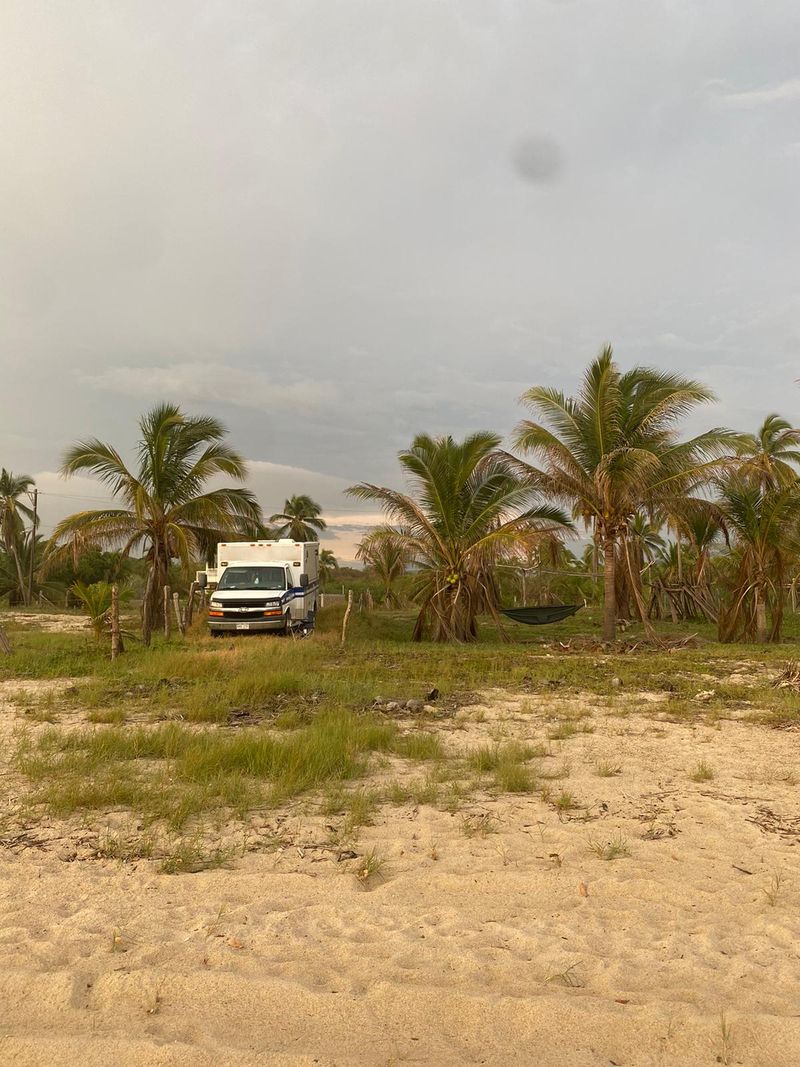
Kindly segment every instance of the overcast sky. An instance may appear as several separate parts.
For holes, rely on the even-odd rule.
[[[0,465],[38,476],[46,523],[103,493],[83,480],[61,483],[54,475],[65,445],[90,433],[129,449],[139,412],[162,398],[221,417],[253,465],[253,483],[269,513],[291,492],[311,492],[342,522],[359,523],[358,507],[340,489],[358,479],[397,482],[396,453],[420,430],[458,435],[482,427],[507,433],[521,415],[516,398],[533,383],[575,388],[582,367],[608,341],[623,365],[639,362],[675,367],[710,383],[721,399],[704,421],[752,429],[771,409],[797,420],[800,367],[800,2],[794,0],[338,0],[4,0],[0,6]],[[343,529],[333,546],[351,557],[352,534]]]

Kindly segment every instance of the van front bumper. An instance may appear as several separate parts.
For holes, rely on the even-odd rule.
[[[286,615],[267,618],[253,618],[245,620],[233,620],[221,618],[208,618],[210,632],[257,632],[280,631],[284,630],[286,626]]]

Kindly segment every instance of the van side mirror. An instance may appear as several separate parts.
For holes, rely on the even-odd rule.
[[[207,573],[201,572],[198,576],[198,585],[200,589],[206,589],[208,584],[208,578]]]
[[[300,587],[304,589],[308,587],[309,583],[309,578],[307,573],[301,573],[299,580],[300,583]]]

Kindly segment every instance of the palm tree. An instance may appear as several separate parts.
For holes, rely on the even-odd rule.
[[[383,588],[383,602],[386,607],[395,608],[400,606],[400,599],[395,588],[396,584],[404,575],[412,559],[408,541],[407,531],[399,530],[387,525],[375,527],[363,537],[356,550],[356,558],[361,561],[375,573]]]
[[[86,547],[120,547],[123,557],[140,548],[150,563],[142,610],[144,640],[161,619],[162,591],[171,559],[177,559],[188,569],[211,539],[224,540],[231,535],[250,536],[262,519],[256,497],[245,487],[224,487],[205,490],[208,481],[222,474],[242,481],[247,471],[243,458],[223,442],[225,428],[213,417],[185,415],[176,405],[161,403],[141,418],[137,469],[133,472],[113,447],[94,438],[80,442],[66,452],[61,470],[65,477],[86,471],[104,483],[122,506],[80,512],[60,521],[53,534],[50,566]]]
[[[490,432],[477,432],[458,442],[449,437],[416,436],[410,449],[399,453],[400,463],[412,487],[411,495],[363,482],[347,491],[361,500],[378,500],[389,518],[401,526],[395,535],[418,570],[415,597],[421,608],[412,636],[419,641],[428,629],[435,641],[473,641],[477,635],[476,615],[487,610],[498,620],[494,566],[500,554],[531,528],[550,528],[568,523],[566,517],[554,507],[537,506],[536,494],[529,479],[519,472],[514,459],[499,450],[500,436]]]
[[[0,471],[0,541],[14,564],[18,585],[19,597],[25,605],[29,602],[28,593],[20,556],[21,546],[24,536],[24,519],[33,520],[33,511],[20,501],[20,497],[30,492],[34,484],[34,479],[27,475],[16,475],[2,467]]]
[[[759,643],[780,640],[788,562],[800,552],[800,490],[796,481],[786,486],[768,487],[741,473],[719,484],[719,503],[727,533],[734,545],[728,564],[730,590],[727,604],[719,616],[720,641],[753,640]]]
[[[756,435],[744,437],[741,451],[744,461],[742,468],[743,472],[754,477],[770,488],[787,485],[798,478],[797,468],[800,464],[800,429],[793,428],[790,423],[776,414],[770,414],[765,420]]]
[[[319,554],[319,570],[320,580],[324,581],[331,576],[332,572],[338,568],[338,562],[333,551],[329,549],[322,549]]]
[[[286,500],[283,512],[272,515],[269,520],[272,523],[279,523],[277,533],[278,537],[287,537],[300,542],[319,541],[319,533],[327,528],[325,521],[321,517],[321,506],[314,501],[307,495],[296,495]]]
[[[613,360],[612,348],[606,347],[587,369],[579,394],[574,398],[552,388],[533,387],[521,398],[542,421],[522,421],[515,432],[517,447],[541,460],[541,468],[528,468],[535,487],[571,508],[574,517],[582,519],[602,546],[604,563],[604,599],[603,640],[615,640],[617,615],[615,563],[618,549],[624,549],[630,524],[639,510],[654,512],[672,498],[680,498],[707,479],[715,461],[735,447],[738,436],[722,429],[711,430],[687,441],[678,440],[678,422],[698,405],[710,402],[714,394],[695,381],[638,366],[623,374]]]

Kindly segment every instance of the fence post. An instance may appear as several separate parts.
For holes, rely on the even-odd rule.
[[[181,609],[178,591],[173,594],[173,601],[177,625],[181,635],[185,635],[185,621]]]
[[[342,629],[341,645],[344,646],[346,637],[346,630],[353,603],[353,593],[352,589],[348,591],[347,603],[347,607],[344,615]]]
[[[163,599],[164,633],[165,638],[170,638],[170,587],[166,584],[163,588]]]
[[[120,627],[119,610],[119,595],[118,586],[115,582],[112,586],[111,595],[110,626],[111,624],[111,658],[113,662],[124,650]]]
[[[184,632],[190,628],[193,620],[194,600],[197,587],[197,582],[193,581],[190,586],[188,596],[188,601],[184,619]]]
[[[143,603],[142,604],[142,637],[143,643],[146,647],[150,647],[152,632],[152,621],[149,609],[151,595],[155,596],[155,568],[151,565],[148,571],[148,575],[145,587]]]

